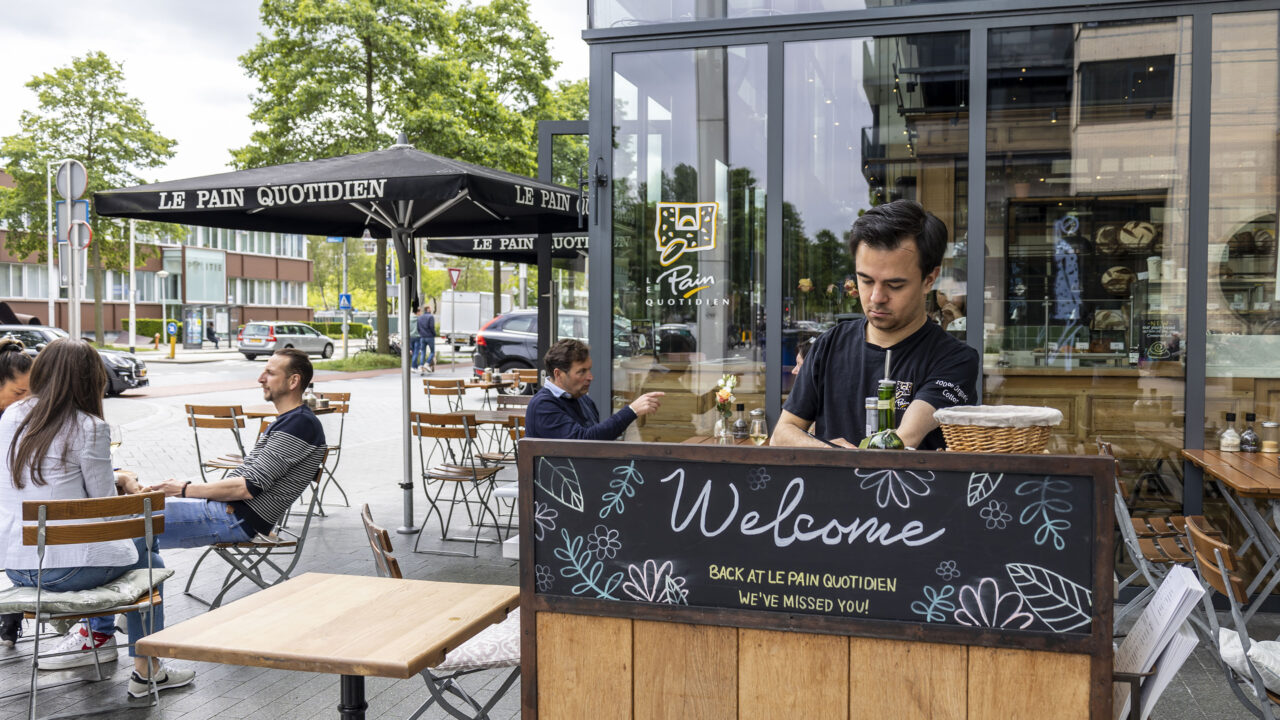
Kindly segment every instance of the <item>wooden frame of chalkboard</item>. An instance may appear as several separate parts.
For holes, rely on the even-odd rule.
[[[868,451],[671,444],[626,444],[524,439],[519,448],[520,575],[522,616],[522,718],[537,718],[537,615],[542,612],[922,642],[1081,654],[1090,656],[1089,706],[1091,718],[1109,718],[1112,691],[1113,527],[1114,464],[1105,457]],[[1067,478],[1086,483],[1092,507],[1077,509],[1078,531],[1086,531],[1087,548],[1072,545],[1073,561],[1091,575],[1089,618],[1078,626],[1039,632],[809,613],[777,609],[753,609],[639,602],[538,592],[535,547],[535,493],[535,473],[542,458],[570,458],[585,466],[592,461],[697,463],[707,473],[712,465],[853,470],[865,478],[885,469],[934,477],[934,473],[984,473],[990,476],[1044,476],[1043,487],[1017,488],[1018,496],[1042,492],[1040,499],[1054,509],[1054,497],[1042,494]],[[1047,512],[1035,543],[1052,544],[1055,528]],[[592,480],[594,495],[609,489],[609,476]],[[971,479],[969,500],[991,487],[976,489]],[[1013,517],[983,515],[990,522]],[[701,486],[693,482],[688,498]]]

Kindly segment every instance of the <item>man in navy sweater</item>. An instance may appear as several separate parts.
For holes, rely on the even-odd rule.
[[[526,436],[532,438],[592,440],[613,440],[618,438],[637,417],[655,412],[659,408],[662,392],[647,393],[605,420],[601,420],[595,404],[587,394],[592,378],[592,363],[587,345],[578,340],[566,339],[555,343],[544,358],[544,365],[550,376],[544,386],[530,401],[526,414]]]

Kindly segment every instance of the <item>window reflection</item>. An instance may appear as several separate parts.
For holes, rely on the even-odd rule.
[[[625,27],[650,24],[724,18],[744,18],[855,10],[874,8],[949,2],[957,0],[712,0],[666,0],[660,3],[649,0],[591,0],[591,22],[593,28]]]

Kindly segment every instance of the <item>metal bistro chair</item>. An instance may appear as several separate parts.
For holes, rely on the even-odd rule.
[[[429,522],[430,515],[435,513],[440,523],[442,541],[472,541],[473,549],[471,554],[438,550],[418,550],[418,544],[424,533],[419,533],[413,552],[476,557],[479,543],[500,542],[500,533],[498,539],[481,538],[486,513],[493,520],[491,527],[497,528],[498,522],[489,504],[498,468],[481,466],[475,447],[475,415],[465,413],[437,414],[413,412],[411,416],[411,424],[418,443],[424,493],[430,505],[422,526]],[[461,502],[476,533],[470,539],[448,536],[455,508]],[[449,504],[447,518],[439,506],[445,502]],[[453,490],[447,500],[443,496],[446,486]]]
[[[1192,548],[1198,576],[1208,587],[1227,597],[1232,623],[1226,630],[1235,632],[1239,639],[1244,662],[1249,672],[1245,675],[1223,660],[1217,617],[1213,604],[1213,592],[1206,592],[1202,599],[1203,611],[1208,618],[1209,630],[1208,644],[1215,654],[1233,692],[1246,709],[1256,717],[1266,720],[1275,720],[1280,697],[1267,689],[1257,667],[1248,656],[1251,643],[1246,626],[1262,602],[1269,597],[1280,578],[1280,573],[1274,573],[1253,602],[1249,605],[1249,591],[1241,574],[1239,556],[1231,545],[1214,535],[1202,516],[1187,517],[1188,542]]]
[[[518,483],[505,483],[494,488],[493,496],[498,502],[498,510],[505,514],[506,520],[506,537],[511,538],[514,523],[518,515]],[[525,429],[524,418],[512,416],[509,420],[506,429],[511,444],[509,452],[510,458],[502,462],[518,466],[518,450],[519,442],[525,435]]]
[[[465,381],[461,379],[433,379],[429,378],[423,380],[424,392],[428,400],[428,412],[457,412],[462,410],[462,404],[465,391]],[[433,407],[432,397],[439,397],[443,399],[444,406],[443,410]]]
[[[150,551],[145,573],[148,589],[139,596],[116,606],[91,610],[49,611],[46,603],[78,594],[46,591],[42,583],[46,547],[52,545],[88,544],[116,540],[132,540],[144,537],[147,550],[155,549],[156,536],[163,533],[165,496],[162,491],[141,494],[99,498],[29,501],[22,502],[22,542],[24,546],[35,546],[39,561],[35,599],[23,612],[25,617],[39,624],[62,620],[75,621],[81,618],[107,616],[136,611],[144,613],[149,633],[155,628],[149,610],[163,601],[156,587],[170,573],[150,565]],[[29,689],[28,718],[35,719],[39,691],[74,683],[80,680],[53,683],[41,686],[36,682],[41,635],[37,631],[31,658],[31,676]],[[98,682],[109,678],[101,668],[102,660],[94,648],[94,659]],[[158,704],[158,691],[153,681],[150,685],[151,706]],[[94,590],[104,590],[117,581]],[[102,712],[111,708],[97,708],[94,712]]]
[[[328,462],[324,465],[325,479],[320,489],[321,515],[324,515],[322,502],[328,488],[331,484],[340,492],[343,498],[343,506],[350,507],[349,499],[345,491],[337,480],[335,474],[341,458],[343,436],[345,427],[345,417],[349,413],[351,393],[341,392],[316,393],[317,397],[328,400],[331,413],[338,416],[338,437],[336,443],[328,443]]]
[[[328,454],[326,449],[311,484],[311,498],[300,529],[294,530],[286,525],[290,514],[286,513],[268,536],[259,535],[244,543],[220,543],[213,545],[202,554],[190,571],[183,593],[211,608],[219,607],[228,591],[244,579],[248,579],[259,587],[265,589],[288,579],[301,557],[312,520],[319,507],[319,489],[324,473],[324,464]],[[219,590],[212,600],[206,600],[190,592],[193,582],[201,565],[210,554],[215,554],[230,565]]]
[[[502,622],[491,626],[447,653],[442,663],[436,667],[423,670],[420,674],[432,696],[409,716],[409,720],[416,720],[432,705],[438,703],[445,712],[454,718],[482,720],[490,718],[489,713],[520,676],[520,612],[517,607]],[[366,503],[362,508],[361,516],[379,576],[401,579],[402,575],[398,560],[394,555],[389,533],[373,521],[369,507]],[[477,672],[498,668],[512,668],[499,687],[483,706],[461,687],[457,679]],[[473,714],[453,703],[446,696],[446,692],[462,700]]]
[[[209,482],[208,473],[221,473],[214,479],[221,479],[229,472],[242,464],[245,451],[240,431],[245,427],[245,416],[241,406],[205,406],[186,404],[185,408],[188,424],[193,430],[198,463],[202,481]],[[201,440],[201,429],[208,430],[230,430],[238,452],[219,456],[205,461]]]

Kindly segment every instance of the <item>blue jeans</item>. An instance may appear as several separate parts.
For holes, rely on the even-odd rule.
[[[426,361],[427,365],[433,365],[435,360],[435,346],[436,336],[430,336],[422,339],[429,352]]]
[[[227,504],[220,501],[184,498],[167,498],[165,509],[165,530],[158,538],[158,544],[163,548],[186,548],[205,547],[216,543],[231,542],[246,542],[250,540],[249,529],[241,527],[241,520],[227,511]]]
[[[101,586],[134,569],[146,569],[147,563],[144,538],[135,538],[139,560],[130,566],[57,568],[46,568],[43,572],[41,582],[48,591],[61,592],[84,590]],[[130,646],[128,650],[129,657],[135,656],[134,644],[151,630],[158,631],[164,628],[163,604],[152,607],[150,611],[154,625],[143,621],[138,611],[125,613]],[[9,570],[5,573],[16,586],[35,587],[37,570]],[[103,616],[88,619],[89,626],[94,632],[115,635],[115,616]],[[155,568],[163,568],[164,564],[158,552],[152,551],[150,564]],[[158,588],[163,595],[162,583]]]
[[[411,346],[411,368],[415,369],[424,362],[425,348],[425,344],[421,338],[413,338]]]

